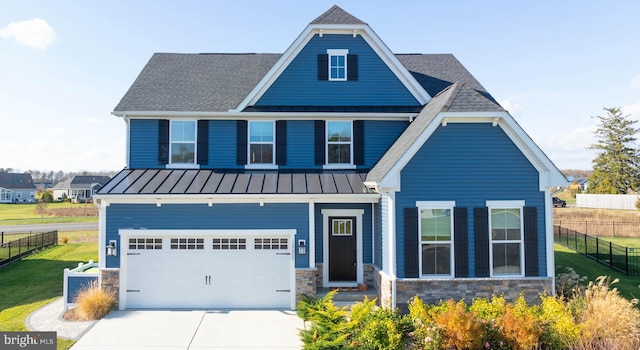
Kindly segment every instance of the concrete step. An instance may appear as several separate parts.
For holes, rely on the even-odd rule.
[[[344,303],[348,304],[352,304],[356,302],[362,302],[366,297],[370,300],[379,299],[377,291],[373,287],[368,287],[365,291],[349,288],[318,288],[316,292],[316,297],[319,298],[325,297],[327,293],[332,290],[338,289],[338,292],[334,295],[333,302],[338,306]]]

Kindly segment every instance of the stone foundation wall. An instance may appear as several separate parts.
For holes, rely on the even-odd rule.
[[[390,308],[392,307],[393,300],[392,283],[390,278],[385,274],[378,270],[374,268],[374,272],[375,282],[374,286],[378,292],[379,298],[379,305],[383,307]]]
[[[316,295],[316,276],[317,270],[296,270],[296,305],[300,300],[300,294],[304,294],[312,296]]]
[[[507,301],[515,301],[523,292],[528,304],[540,304],[539,294],[543,292],[550,294],[552,290],[552,277],[531,277],[529,278],[510,278],[506,279],[490,278],[432,279],[426,280],[410,279],[397,279],[396,306],[402,310],[407,310],[408,301],[416,295],[426,303],[435,303],[452,298],[456,300],[463,299],[468,302],[477,297],[489,298],[493,295],[503,295]]]
[[[364,284],[365,284],[370,287],[375,287],[376,285],[376,277],[377,273],[375,268],[373,265],[369,264],[365,264],[363,267],[363,274]]]
[[[323,264],[321,263],[316,263],[316,269],[315,273],[316,279],[316,288],[322,288],[323,286]]]
[[[107,290],[115,292],[116,302],[113,308],[116,311],[119,307],[119,289],[120,269],[101,269],[100,272],[100,281],[101,287]]]

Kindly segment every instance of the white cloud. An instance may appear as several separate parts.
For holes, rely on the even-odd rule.
[[[519,114],[522,109],[521,105],[514,102],[510,99],[504,99],[498,101],[501,106],[505,109],[513,116]]]
[[[639,74],[635,76],[630,80],[629,85],[630,85],[632,89],[640,89],[640,74]]]
[[[630,115],[632,119],[636,120],[640,120],[640,102],[633,104],[622,107],[621,109],[625,115],[628,114]]]
[[[19,44],[25,46],[38,49],[45,50],[54,43],[57,35],[53,28],[44,20],[39,18],[35,18],[30,20],[9,23],[7,26],[0,28],[0,38],[13,39]]]
[[[64,134],[66,130],[64,128],[60,127],[52,127],[47,130],[47,134],[51,136],[55,136]]]

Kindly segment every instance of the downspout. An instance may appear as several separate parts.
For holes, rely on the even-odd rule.
[[[395,192],[388,192],[389,208],[389,227],[391,232],[389,232],[390,236],[389,243],[390,246],[389,251],[389,271],[391,280],[392,288],[392,309],[396,308],[396,298],[397,282],[396,284],[397,277],[396,268],[397,270],[396,257],[396,226],[397,224],[395,218],[396,217],[395,213],[396,209],[395,198]]]
[[[126,146],[125,155],[125,167],[128,168],[130,167],[130,122],[129,117],[128,119],[125,113],[122,117],[125,122],[126,126],[126,143],[125,148]]]

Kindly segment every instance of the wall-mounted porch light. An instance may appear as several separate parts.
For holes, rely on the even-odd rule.
[[[117,241],[115,240],[110,240],[109,243],[106,248],[107,248],[107,256],[117,256]]]
[[[307,253],[306,241],[303,239],[299,240],[298,241],[298,255],[306,255]]]

